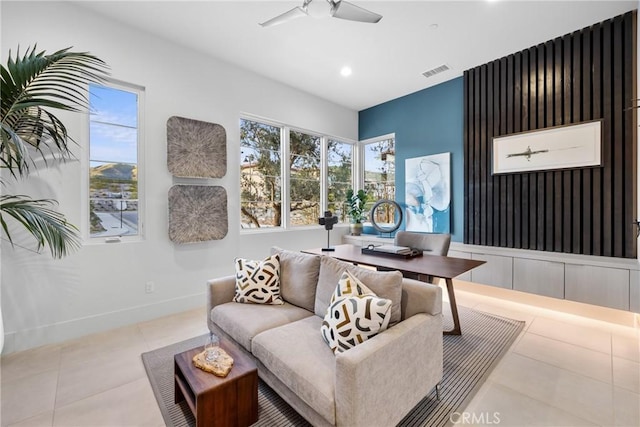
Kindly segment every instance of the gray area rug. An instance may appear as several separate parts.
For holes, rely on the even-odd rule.
[[[400,422],[399,426],[442,426],[450,424],[449,415],[464,408],[496,364],[514,341],[524,326],[524,322],[517,321],[496,316],[459,306],[459,313],[462,332],[461,336],[443,335],[444,347],[444,372],[441,387],[441,400],[436,400],[435,389],[428,395]],[[142,358],[153,390],[167,426],[195,426],[195,421],[186,403],[174,404],[173,355],[201,345],[206,341],[204,335],[142,354]],[[275,426],[308,426],[309,424],[268,386],[260,379],[259,384],[259,420],[254,426],[268,427]],[[445,312],[444,325],[447,330],[453,326],[450,316]]]

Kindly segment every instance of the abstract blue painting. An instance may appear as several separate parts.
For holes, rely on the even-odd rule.
[[[442,153],[433,155],[424,156],[405,160],[405,179],[406,227],[407,231],[442,233],[450,233],[451,171],[451,153]]]

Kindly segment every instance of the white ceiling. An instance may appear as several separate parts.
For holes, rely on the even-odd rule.
[[[82,6],[158,36],[192,48],[350,108],[360,110],[428,87],[461,75],[465,70],[576,30],[636,8],[638,1],[441,1],[351,1],[384,16],[378,24],[368,24],[332,18],[319,19],[306,17],[274,27],[262,28],[257,24],[304,3],[302,1],[263,1],[81,1]],[[446,63],[453,69],[428,79],[420,73]],[[353,68],[353,74],[345,79],[339,72],[345,64]]]

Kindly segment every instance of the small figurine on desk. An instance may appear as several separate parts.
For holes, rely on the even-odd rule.
[[[327,247],[322,249],[322,251],[335,251],[335,248],[330,247],[330,232],[333,228],[333,225],[338,223],[338,217],[333,215],[331,211],[324,211],[324,217],[319,217],[319,225],[323,225],[327,231]]]

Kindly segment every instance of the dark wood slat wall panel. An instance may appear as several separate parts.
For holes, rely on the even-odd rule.
[[[521,174],[521,196],[520,200],[521,210],[521,246],[516,247],[529,248],[529,175],[531,174]],[[530,129],[529,122],[530,109],[529,108],[529,51],[525,51],[520,54],[522,54],[522,103],[523,113],[521,119],[522,127],[522,131],[526,131]]]
[[[621,66],[617,67],[613,67],[613,88],[612,92],[613,116],[613,121],[615,124],[612,128],[613,133],[612,137],[613,141],[618,141],[624,138],[624,130],[622,117],[622,113],[627,103],[623,100],[629,95],[623,93],[623,81],[624,77]],[[613,221],[614,225],[613,246],[613,256],[622,258],[624,245],[623,231],[626,227],[623,223],[624,219],[624,191],[615,191],[613,194],[614,199],[613,208]],[[613,163],[620,166],[613,169],[614,174],[613,185],[613,189],[624,189],[623,172],[624,167],[623,148],[623,144],[613,144]],[[613,60],[614,64],[620,63],[624,64],[622,56],[623,33],[622,24],[622,16],[614,18],[613,39]]]
[[[513,198],[514,190],[514,180],[512,174],[506,177],[506,193],[507,203],[503,204],[505,208],[505,218],[503,221],[506,227],[504,235],[506,239],[504,245],[509,246],[513,246],[514,220]],[[512,90],[505,90],[506,102],[506,133],[514,133],[514,91]],[[514,55],[508,55],[506,65],[506,88],[513,88],[514,86],[514,73],[515,69],[514,62]]]
[[[548,41],[545,45],[545,102],[545,126],[554,126],[554,110],[555,106],[553,94],[554,92],[554,81],[555,77],[554,68],[554,50],[553,41]],[[555,196],[546,197],[545,203],[544,216],[545,225],[544,228],[545,233],[544,238],[544,250],[549,251],[554,251],[554,243],[553,234],[555,227],[554,220],[555,222],[554,210]],[[546,176],[545,194],[550,195],[554,195],[555,191],[555,174],[551,173]]]
[[[529,122],[528,129],[538,129],[537,117],[538,119],[537,108],[538,91],[537,80],[537,72],[538,52],[536,47],[530,49],[529,66]],[[528,248],[532,249],[536,249],[537,227],[537,173],[531,173],[529,176],[529,197],[528,204],[530,213],[529,224]]]
[[[499,175],[500,196],[498,201],[499,215],[499,236],[497,240],[500,246],[506,246],[506,223],[508,220],[505,200],[507,200],[507,176],[503,175]],[[499,88],[500,98],[500,106],[506,106],[507,96],[507,62],[506,58],[502,58],[499,60],[500,64],[500,84]],[[500,113],[499,132],[500,135],[508,133],[506,129],[507,120],[507,108],[499,108]]]
[[[565,35],[562,40],[564,84],[563,87],[563,103],[562,124],[571,123],[572,115],[572,72],[572,39],[571,35]],[[572,252],[572,207],[573,203],[572,198],[572,180],[573,174],[569,169],[562,172],[563,176],[562,182],[564,195],[562,213],[563,211],[562,234],[562,252]]]
[[[487,161],[490,156],[489,146],[487,142],[487,128],[486,130],[487,120],[481,120],[479,132],[480,140],[480,157],[479,161],[481,165],[487,165]],[[480,241],[482,245],[487,245],[487,231],[488,227],[487,218],[488,203],[481,203],[480,208]],[[480,92],[481,111],[486,112],[487,108],[486,102],[487,98],[487,86],[486,82],[487,70],[487,66],[485,65],[480,68],[479,78],[481,83]],[[480,194],[487,194],[488,178],[491,173],[487,167],[483,167],[481,173]]]
[[[493,203],[494,197],[494,189],[492,175],[491,177],[492,160],[490,155],[487,156],[487,184],[486,204],[488,208],[486,222],[487,226],[486,235],[486,245],[493,245],[493,233],[492,235],[494,216],[494,209],[490,207]],[[487,69],[486,83],[487,87],[487,103],[486,107],[487,115],[486,137],[490,148],[490,142],[494,133],[492,125],[494,122],[494,112],[492,107],[494,104],[494,85],[492,76],[494,75],[494,63],[489,63]]]
[[[463,144],[464,152],[465,153],[463,161],[464,165],[464,179],[465,185],[464,208],[464,236],[471,236],[472,221],[469,219],[472,218],[472,207],[473,201],[470,200],[469,194],[471,191],[469,185],[471,181],[473,164],[472,160],[469,155],[471,151],[471,141],[467,136],[473,133],[473,129],[470,123],[470,119],[472,116],[470,109],[472,102],[469,90],[470,88],[470,71],[464,71],[464,105],[463,131],[465,136]]]
[[[522,124],[521,120],[523,108],[522,109],[523,91],[523,84],[526,84],[526,80],[523,80],[522,71],[522,55],[514,55],[514,97],[513,132],[522,132]],[[520,247],[521,243],[522,227],[522,211],[520,203],[513,203],[513,219],[514,223],[513,232],[513,247]],[[513,192],[514,200],[521,200],[522,196],[521,190],[522,190],[521,176],[518,174],[513,176]]]
[[[554,174],[554,225],[552,234],[553,246],[552,251],[561,252],[563,247],[562,243],[562,230],[563,210],[562,208],[564,199],[563,182],[563,171],[556,171]],[[554,82],[553,95],[562,93],[564,80],[563,71],[563,59],[562,38],[557,38],[553,41],[554,51],[554,60],[553,64],[554,76]],[[563,115],[563,98],[559,96],[552,96],[554,104],[553,126],[557,126],[563,123],[562,117]]]
[[[582,35],[580,31],[577,31],[572,34],[572,81],[571,114],[570,123],[576,123],[582,121],[581,110],[581,95],[582,66],[581,62],[582,44]],[[571,224],[572,228],[571,237],[571,243],[572,247],[571,252],[576,253],[582,253],[581,241],[582,219],[582,214],[581,203],[579,203],[582,183],[582,170],[578,169],[571,169],[572,179],[572,214]]]
[[[598,118],[603,117],[602,110],[602,62],[603,58],[602,53],[602,25],[596,24],[592,30],[592,118]],[[592,230],[591,249],[593,255],[602,255],[602,237],[603,225],[602,220],[603,216],[602,179],[602,168],[594,168],[592,174],[592,198],[593,202],[592,211]]]
[[[500,135],[500,130],[499,128],[500,122],[500,68],[499,61],[494,61],[493,88],[493,96],[494,100],[493,109],[493,116],[492,129],[493,127],[492,135]],[[494,190],[492,203],[493,205],[493,212],[492,241],[491,245],[495,246],[499,245],[500,217],[500,212],[499,208],[500,200],[500,182],[499,177],[493,175],[491,179],[492,181]]]
[[[473,234],[476,241],[480,238],[480,213],[482,201],[480,190],[481,182],[481,167],[479,167],[480,151],[480,126],[481,116],[480,93],[480,87],[479,72],[476,72],[474,76],[474,127],[475,131],[474,138],[474,156],[473,158],[474,172],[473,176],[476,183],[475,187],[474,202],[474,227]]]
[[[637,185],[637,123],[635,110],[629,110],[636,92],[636,45],[637,15],[634,11],[466,71],[464,75],[465,113],[465,243],[483,245],[583,254],[635,258],[637,253],[635,230],[631,223],[636,219]],[[602,167],[496,175],[491,174],[492,137],[580,122],[603,119]]]
[[[623,58],[625,62],[625,68],[630,66],[633,71],[624,75],[624,81],[623,94],[637,94],[637,83],[633,76],[637,76],[637,62],[633,60],[635,51],[637,53],[637,37],[636,39],[637,23],[635,20],[626,20],[623,22],[624,28],[624,34],[623,38],[624,46]],[[632,197],[625,199],[623,220],[629,217],[636,218],[635,213],[635,208],[637,205],[637,194],[635,186],[630,183],[636,182],[637,160],[637,144],[629,146],[624,144],[624,175],[625,195],[631,193]],[[633,134],[634,130],[638,129],[635,118],[637,117],[634,110],[627,110],[623,112],[623,127],[625,135]],[[630,239],[625,239],[624,254],[635,251],[636,240]],[[629,223],[623,223],[624,231],[625,236],[635,231],[633,225]],[[625,105],[632,105],[633,103],[627,104],[625,99]]]
[[[538,119],[537,128],[546,127],[546,115],[545,108],[547,94],[545,82],[546,80],[545,72],[546,68],[546,53],[544,43],[537,46],[537,79],[536,84],[538,89],[537,102],[537,117]],[[544,250],[545,236],[545,200],[546,198],[545,173],[537,173],[536,205],[537,209],[536,216],[537,221],[536,228],[536,235],[535,237],[536,245],[535,249]]]
[[[603,140],[609,142],[612,140],[611,130],[612,110],[612,77],[611,73],[612,55],[612,45],[611,22],[606,20],[603,24],[604,29],[602,39],[602,67],[603,71],[602,84],[602,115],[604,119],[603,126]],[[602,211],[603,238],[601,255],[606,256],[613,256],[612,249],[613,226],[611,212],[613,203],[612,192],[612,167],[605,167],[602,171],[603,175],[602,184],[602,192],[603,198]],[[610,143],[603,144],[602,155],[603,165],[612,165],[612,148]]]
[[[592,97],[591,90],[593,86],[592,77],[592,58],[591,54],[592,46],[591,34],[593,30],[582,30],[582,37],[581,80],[582,103],[581,104],[581,120],[585,121],[593,119],[591,104]],[[587,168],[582,170],[582,206],[581,210],[582,218],[582,252],[588,253],[592,253],[592,207],[594,206],[592,198],[593,193],[592,188],[592,182],[593,168]]]

